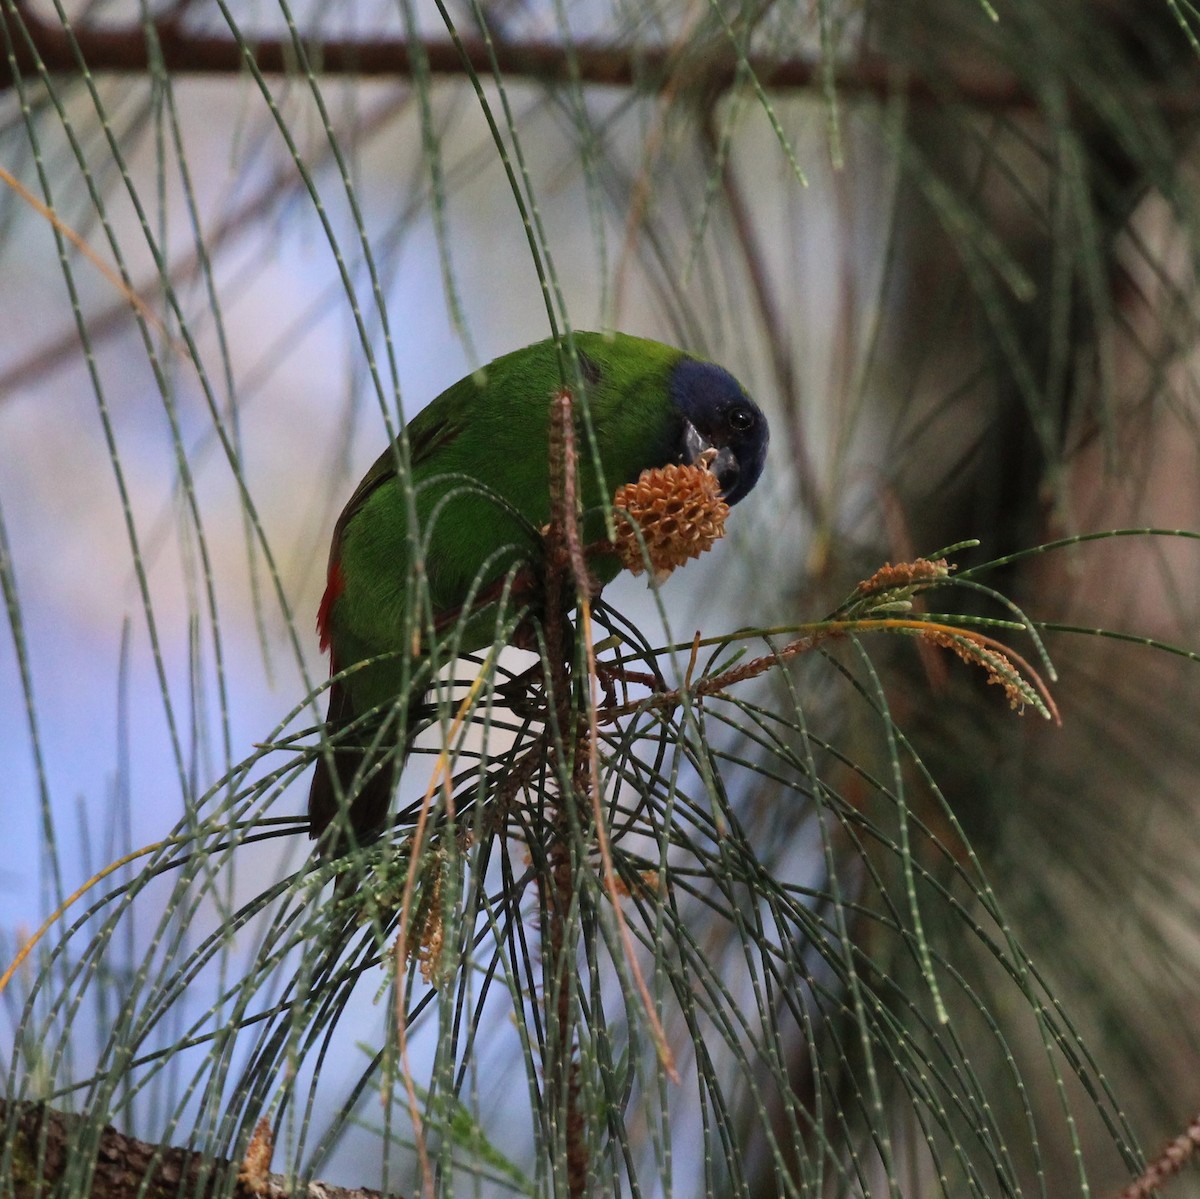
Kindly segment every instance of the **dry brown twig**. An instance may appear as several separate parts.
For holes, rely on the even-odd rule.
[[[1014,710],[1020,711],[1029,703],[1043,716],[1061,726],[1061,718],[1048,686],[1034,666],[1010,647],[978,631],[917,617],[873,614],[908,607],[914,594],[947,579],[954,567],[945,561],[919,558],[909,563],[886,564],[857,586],[853,596],[833,619],[792,627],[793,640],[773,652],[693,681],[696,652],[700,646],[721,644],[724,639],[695,640],[685,682],[678,688],[652,690],[652,694],[642,700],[602,704],[597,713],[597,723],[608,723],[648,708],[673,709],[688,699],[695,701],[719,695],[731,688],[763,674],[827,642],[869,631],[900,632],[921,638],[924,642],[953,652],[964,661],[984,669],[989,684],[1000,685]],[[644,672],[623,672],[624,681],[654,688],[655,680]]]
[[[1156,1159],[1150,1163],[1139,1177],[1120,1193],[1119,1199],[1149,1199],[1176,1176],[1200,1152],[1200,1114],[1196,1114],[1182,1133],[1167,1144]]]

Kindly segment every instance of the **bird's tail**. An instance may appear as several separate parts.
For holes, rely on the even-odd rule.
[[[326,729],[330,745],[317,759],[308,799],[309,837],[318,841],[320,855],[333,860],[376,839],[383,830],[404,755],[396,752],[394,739],[380,733],[379,724],[365,722],[348,731],[356,716],[345,688],[338,682],[331,684]]]

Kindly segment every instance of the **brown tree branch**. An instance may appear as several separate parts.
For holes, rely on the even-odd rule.
[[[252,62],[266,76],[298,72],[298,47],[290,38],[262,37],[241,43],[229,36],[189,31],[177,17],[115,27],[84,23],[70,31],[34,10],[26,0],[12,0],[4,17],[18,72],[78,75],[83,62],[92,73],[146,73],[160,66],[171,74],[238,74]],[[706,92],[725,90],[736,81],[738,58],[728,44],[705,44],[702,48],[581,41],[568,47],[558,40],[496,41],[492,49],[502,74],[556,84],[575,79],[589,86],[635,87],[650,91],[691,86]],[[936,91],[920,77],[904,76],[888,58],[866,54],[835,68],[835,86],[844,92],[882,97],[906,94],[911,100],[944,102],[951,94],[978,106],[1011,108],[1033,108],[1035,99],[1015,76],[971,64],[958,79],[940,80]],[[386,77],[411,77],[418,59],[404,37],[311,39],[300,46],[315,71],[323,76]],[[469,67],[484,77],[492,73],[488,45],[477,37],[463,39],[461,51],[447,39],[423,41],[420,52],[431,75],[463,76]],[[753,56],[748,63],[761,85],[772,90],[801,90],[823,85],[823,65],[816,58]],[[12,64],[0,57],[0,88],[12,86]],[[1190,93],[1172,100],[1194,109],[1200,97]]]
[[[34,1199],[45,1194],[69,1176],[78,1187],[83,1132],[94,1142],[88,1189],[93,1199],[129,1199],[185,1194],[199,1198],[230,1193],[232,1176],[237,1178],[233,1192],[241,1199],[281,1199],[285,1196],[306,1195],[311,1199],[379,1199],[380,1192],[362,1188],[343,1188],[313,1181],[306,1189],[294,1189],[282,1175],[261,1173],[252,1186],[238,1163],[180,1148],[147,1143],[126,1135],[107,1125],[97,1130],[80,1116],[54,1110],[41,1103],[9,1103],[0,1097],[0,1132],[14,1160],[8,1178],[15,1183],[15,1199]]]
[[[160,67],[173,74],[239,74],[252,62],[263,75],[297,74],[301,49],[317,75],[408,78],[421,58],[432,75],[465,76],[468,67],[484,77],[492,73],[492,53],[503,75],[557,85],[576,79],[580,84],[658,91],[691,87],[707,93],[729,89],[738,76],[738,59],[728,42],[678,46],[584,40],[568,45],[554,40],[494,41],[491,51],[481,37],[462,37],[461,49],[448,39],[424,40],[416,57],[408,40],[400,37],[306,39],[298,46],[291,38],[269,37],[243,39],[186,29],[182,7],[155,21],[115,26],[82,23],[68,32],[55,20],[39,14],[27,0],[10,0],[0,13],[12,46],[17,71],[37,75],[40,63],[48,74],[79,75],[82,61],[92,73],[147,73]],[[1037,109],[1038,100],[1017,75],[971,58],[932,82],[881,54],[866,52],[834,66],[833,83],[837,92],[883,99],[903,95],[913,102],[943,104],[952,100],[986,109]],[[762,87],[776,92],[825,86],[825,65],[818,57],[751,55],[747,64]],[[1193,114],[1200,105],[1200,85],[1149,87],[1148,102],[1168,113]],[[0,90],[12,85],[12,64],[0,54]]]

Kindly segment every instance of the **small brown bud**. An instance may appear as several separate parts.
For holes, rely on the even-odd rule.
[[[267,1195],[271,1190],[269,1171],[273,1150],[273,1135],[270,1123],[266,1117],[261,1117],[257,1123],[238,1172],[238,1182],[247,1190],[256,1195]]]

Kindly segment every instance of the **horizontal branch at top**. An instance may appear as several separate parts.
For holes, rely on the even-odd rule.
[[[251,63],[264,75],[297,74],[309,69],[321,76],[408,78],[421,69],[435,75],[463,76],[472,70],[485,79],[493,74],[492,54],[502,76],[556,84],[575,79],[582,85],[633,88],[648,91],[687,88],[710,92],[727,90],[737,80],[739,64],[731,48],[699,55],[692,46],[638,45],[592,41],[496,41],[490,49],[480,37],[466,38],[458,46],[448,39],[421,41],[418,54],[408,40],[396,37],[301,40],[269,37],[239,41],[230,36],[195,32],[173,19],[114,26],[82,23],[68,30],[18,1],[3,15],[17,71],[29,78],[43,69],[51,75],[122,73],[142,74],[161,69],[173,75],[240,73]],[[836,65],[831,82],[838,91],[884,97],[901,94],[917,100],[933,100],[935,91],[919,77],[903,75],[882,56],[865,56]],[[936,97],[958,96],[965,102],[988,107],[1030,107],[1034,101],[1020,81],[1005,73],[981,71],[977,65],[961,79],[939,79]],[[761,86],[777,92],[825,86],[825,67],[819,60],[804,56],[774,57],[753,55],[747,64]],[[12,62],[0,55],[0,89],[12,86]]]

